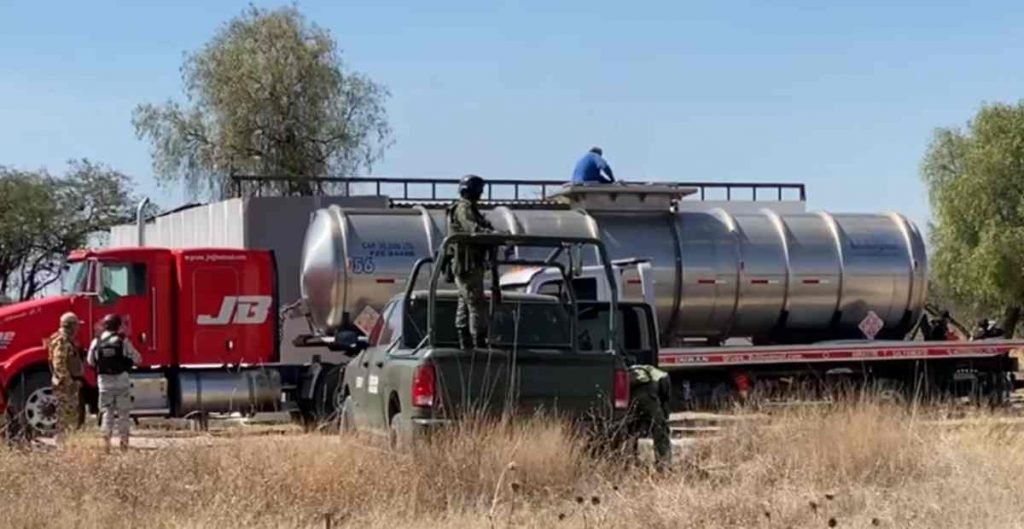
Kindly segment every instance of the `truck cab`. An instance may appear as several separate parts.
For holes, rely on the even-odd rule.
[[[25,417],[31,427],[44,432],[53,428],[56,419],[52,411],[53,399],[50,389],[48,355],[45,340],[57,330],[60,315],[68,311],[76,314],[81,322],[75,341],[82,350],[100,333],[99,325],[105,315],[115,313],[122,316],[125,332],[142,354],[146,363],[166,365],[170,351],[170,328],[161,333],[155,316],[161,308],[157,305],[156,288],[163,281],[170,283],[170,251],[147,248],[120,248],[100,251],[75,251],[69,257],[61,294],[0,307],[0,362],[0,386],[7,388],[7,402]],[[87,368],[85,396],[95,404],[95,374]]]
[[[111,313],[122,317],[122,332],[140,352],[143,362],[133,374],[133,413],[140,415],[172,415],[190,405],[200,384],[196,379],[200,366],[246,365],[275,361],[278,349],[276,338],[276,309],[273,256],[269,252],[202,248],[179,250],[143,247],[75,251],[69,256],[62,294],[0,307],[0,387],[6,388],[6,401],[34,430],[45,433],[55,425],[46,340],[56,331],[61,313],[74,312],[81,322],[75,341],[84,357],[85,348],[100,334],[102,318]],[[95,409],[95,373],[86,368],[84,394]],[[184,375],[182,367],[193,371]]]
[[[640,301],[651,307],[655,306],[654,281],[650,259],[632,258],[611,261],[612,276],[614,284],[610,283],[601,265],[591,265],[579,267],[577,273],[569,279],[577,299],[607,302],[617,296],[622,301]],[[502,274],[499,281],[501,289],[505,291],[530,293],[560,296],[564,295],[566,279],[557,267],[523,266]]]

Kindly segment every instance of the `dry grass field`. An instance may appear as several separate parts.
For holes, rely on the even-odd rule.
[[[953,424],[935,420],[938,411],[912,411],[864,403],[821,409],[779,411],[762,421],[734,421],[713,439],[692,446],[677,458],[677,470],[666,475],[590,459],[575,439],[557,425],[540,420],[503,428],[466,427],[408,455],[386,451],[376,439],[309,434],[237,435],[205,446],[186,444],[105,456],[92,438],[79,439],[63,450],[0,450],[0,526],[15,528],[96,527],[207,528],[348,527],[397,529],[407,527],[721,528],[876,527],[911,528],[1007,528],[1024,526],[1024,437],[1015,424],[985,413]]]

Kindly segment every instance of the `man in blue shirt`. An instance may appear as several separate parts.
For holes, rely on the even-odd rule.
[[[602,156],[602,149],[598,147],[594,147],[578,161],[573,172],[572,183],[575,185],[581,184],[602,183],[614,183],[615,181],[611,168]]]

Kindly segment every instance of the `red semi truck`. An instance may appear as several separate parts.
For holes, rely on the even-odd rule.
[[[124,331],[143,356],[143,364],[132,376],[135,415],[204,418],[210,413],[311,410],[322,364],[292,365],[279,363],[278,308],[274,254],[266,251],[199,248],[176,250],[142,247],[79,251],[70,256],[62,295],[0,307],[0,383],[13,416],[20,415],[36,431],[52,430],[55,420],[45,339],[55,332],[61,313],[74,312],[82,322],[76,342],[85,348],[98,333],[103,316],[113,313],[123,316]],[[95,406],[95,373],[86,369],[85,399]]]

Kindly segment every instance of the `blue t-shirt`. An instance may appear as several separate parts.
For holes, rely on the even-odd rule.
[[[614,177],[610,167],[601,155],[591,152],[587,152],[577,163],[574,170],[572,180],[573,184],[592,183],[607,183],[614,182]]]

